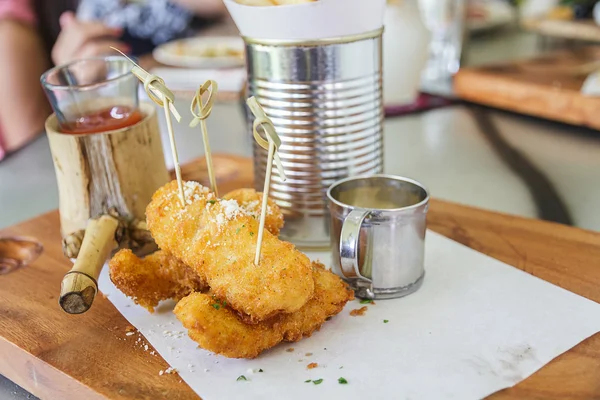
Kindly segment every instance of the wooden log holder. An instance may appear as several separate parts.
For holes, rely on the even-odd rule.
[[[125,247],[135,250],[153,248],[153,241],[145,226],[145,208],[155,191],[170,179],[165,163],[159,128],[155,108],[152,104],[143,103],[139,105],[145,117],[137,124],[117,130],[91,134],[68,134],[60,132],[55,114],[46,120],[46,128],[55,169],[59,193],[59,210],[63,251],[66,257],[77,260],[72,270],[66,275],[62,285],[60,303],[67,312],[79,313],[84,312],[90,307],[97,289],[95,282],[102,266],[113,249]]]

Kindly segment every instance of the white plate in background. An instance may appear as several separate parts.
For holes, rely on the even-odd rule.
[[[215,80],[218,85],[218,92],[241,93],[245,86],[246,80],[246,69],[242,67],[222,69],[190,69],[186,69],[167,67],[162,67],[158,68],[153,68],[150,72],[164,79],[170,89],[176,91],[188,91],[194,93],[202,83],[209,79]]]
[[[472,12],[476,10],[480,11],[484,15],[478,16],[468,16],[467,21],[467,30],[473,33],[478,33],[499,28],[509,24],[515,20],[516,16],[516,10],[506,2],[498,0],[476,0],[474,1],[470,1],[468,7],[470,7]]]
[[[198,37],[177,40],[158,46],[153,53],[154,58],[160,63],[171,66],[191,68],[227,68],[243,66],[245,62],[244,57],[244,41],[239,37]]]

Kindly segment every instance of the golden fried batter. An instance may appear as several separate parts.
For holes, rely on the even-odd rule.
[[[130,297],[138,304],[153,312],[160,301],[168,299],[179,300],[193,292],[208,290],[207,284],[190,268],[169,254],[160,250],[142,259],[138,258],[130,249],[123,249],[115,254],[109,263],[110,277],[117,288]]]
[[[315,285],[314,297],[296,312],[278,316],[270,320],[251,325],[246,324],[228,307],[217,301],[208,294],[194,293],[182,299],[177,305],[174,311],[177,317],[188,330],[188,335],[204,349],[233,358],[254,358],[263,351],[283,341],[298,341],[304,337],[308,337],[324,323],[326,319],[340,312],[348,301],[354,298],[353,293],[339,277],[324,269],[321,264],[313,263],[313,274]]]
[[[133,298],[136,303],[145,306],[151,313],[160,301],[170,299],[178,300],[194,291],[204,291],[208,285],[190,268],[168,253],[160,250],[153,254],[141,259],[128,250],[122,250],[116,254],[110,263],[110,273],[113,283],[124,293]],[[260,207],[259,203],[262,199],[262,194],[257,192],[253,189],[237,189],[225,195],[225,199],[234,199],[249,212],[256,213],[257,219],[260,214]],[[275,235],[279,235],[279,231],[283,224],[283,216],[275,203],[269,198],[265,228]]]
[[[227,200],[235,199],[247,213],[254,217],[258,220],[260,218],[262,201],[262,193],[255,191],[257,190],[246,188],[245,188],[235,190],[224,195],[223,198]],[[284,220],[283,215],[274,200],[268,197],[267,204],[267,214],[265,218],[265,228],[274,235],[278,237],[280,230],[284,224]]]
[[[227,302],[233,309],[248,316],[248,321],[255,323],[282,313],[291,313],[298,310],[314,295],[314,284],[310,260],[290,243],[281,241],[268,231],[264,232],[261,256],[258,266],[254,264],[254,259],[258,229],[258,221],[241,207],[236,200],[217,199],[208,189],[195,182],[185,182],[185,208],[181,204],[178,195],[177,183],[173,181],[157,190],[146,210],[148,227],[160,248],[169,252],[192,268],[208,283],[217,299]]]

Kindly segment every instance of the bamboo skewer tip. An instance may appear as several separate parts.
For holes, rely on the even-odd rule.
[[[118,49],[111,46],[109,47],[120,54],[133,64],[133,67],[131,71],[142,83],[147,94],[153,102],[162,107],[164,102],[170,100],[168,107],[177,121],[180,122],[181,116],[173,104],[175,98],[173,93],[166,85],[163,79],[145,70],[128,56]]]
[[[166,122],[175,169],[179,192],[179,195],[182,207],[185,207],[185,199],[181,174],[181,170],[176,147],[173,129],[173,124],[171,118],[171,113],[179,123],[181,118],[173,103],[175,99],[173,92],[167,87],[163,79],[146,71],[121,51],[111,46],[111,48],[119,53],[133,64],[132,73],[141,81],[148,96],[153,102],[164,109]]]

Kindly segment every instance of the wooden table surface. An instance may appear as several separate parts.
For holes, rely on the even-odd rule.
[[[565,39],[578,40],[592,42],[600,42],[600,27],[592,18],[580,20],[563,20],[544,17],[528,18],[520,22],[524,29],[544,35]]]
[[[169,367],[162,358],[142,349],[133,338],[126,336],[127,321],[108,300],[98,295],[90,312],[79,316],[67,315],[59,307],[57,301],[61,279],[70,266],[61,251],[58,213],[52,212],[1,231],[0,236],[15,235],[33,236],[43,243],[45,250],[41,257],[29,266],[0,277],[0,373],[42,399],[196,399],[197,395],[176,375],[158,375],[158,371]],[[600,234],[560,225],[490,212],[432,199],[428,222],[430,229],[531,274],[600,303]],[[596,334],[556,359],[517,386],[494,394],[490,399],[600,399],[600,334]],[[252,165],[251,160],[232,156],[215,155],[216,172],[222,193],[238,187],[249,187],[252,181]],[[197,162],[183,167],[184,177],[207,183],[204,164]]]
[[[588,75],[597,70],[600,65],[600,46],[585,46],[551,53],[535,58],[482,66],[461,68],[454,78],[454,89],[458,97],[471,102],[518,113],[565,123],[577,126],[584,126],[600,130],[600,115],[597,111],[600,106],[600,98],[582,94],[581,88]]]

